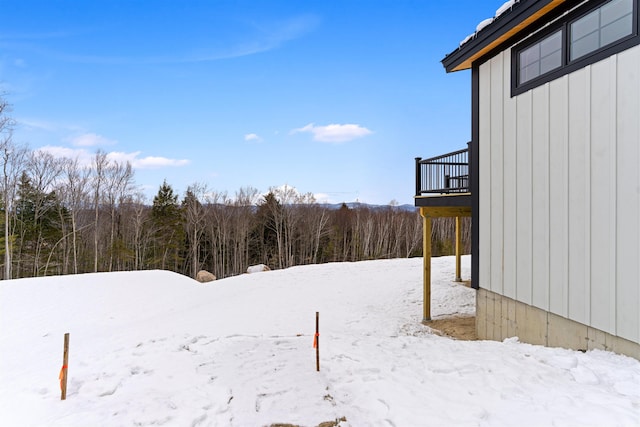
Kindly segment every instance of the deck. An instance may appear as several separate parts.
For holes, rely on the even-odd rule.
[[[470,142],[468,148],[428,159],[416,158],[415,163],[416,171],[415,206],[420,208],[420,213],[423,218],[423,256],[424,260],[423,279],[423,322],[430,321],[431,317],[430,303],[431,299],[431,253],[432,219],[438,217],[456,217],[456,281],[461,281],[461,246],[460,217],[472,217],[472,211],[470,153]]]
[[[436,216],[469,216],[471,207],[470,152],[470,147],[450,153],[426,159],[416,158],[416,174],[415,207],[427,207]]]

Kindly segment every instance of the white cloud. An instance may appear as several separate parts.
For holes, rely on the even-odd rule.
[[[85,133],[80,135],[70,138],[71,143],[75,146],[84,147],[88,147],[109,145],[113,145],[117,143],[117,141],[109,139],[100,135],[93,133]]]
[[[346,142],[369,135],[374,132],[357,124],[331,124],[324,126],[316,126],[313,122],[303,127],[292,130],[290,134],[300,133],[305,132],[312,133],[315,141],[335,143]]]
[[[188,165],[190,161],[186,159],[172,159],[164,157],[156,156],[148,156],[143,158],[134,160],[132,163],[133,166],[137,168],[148,168],[175,167],[180,167]]]
[[[45,152],[50,154],[57,158],[61,158],[64,157],[72,159],[78,159],[78,161],[81,165],[88,166],[90,165],[94,154],[90,152],[85,149],[79,148],[71,148],[59,146],[48,146],[50,145],[38,148],[37,151]]]
[[[32,119],[18,118],[17,121],[19,125],[28,129],[37,130],[49,131],[50,132],[56,131],[61,127],[53,123],[36,119]]]
[[[112,161],[123,162],[130,162],[132,166],[134,166],[138,156],[141,154],[141,151],[137,151],[129,153],[123,152],[114,151],[107,153],[107,158]]]
[[[334,202],[330,195],[325,193],[316,193],[315,192],[314,197],[317,203],[334,203]]]
[[[154,156],[140,157],[141,151],[129,152],[131,153],[114,151],[107,153],[107,158],[112,161],[125,162],[129,161],[134,169],[154,169],[166,167],[180,167],[188,165],[190,161],[186,159],[174,159],[158,156]],[[38,150],[50,153],[56,157],[65,157],[74,159],[77,158],[82,165],[91,165],[92,161],[95,157],[95,153],[83,148],[70,148],[58,146],[46,146],[38,149]]]
[[[192,62],[209,61],[241,57],[269,51],[280,47],[288,42],[299,38],[315,30],[320,25],[320,19],[314,15],[300,15],[281,22],[262,23],[261,25],[254,25],[243,29],[244,39],[240,40],[230,41],[229,46],[221,50],[208,48],[200,49],[181,59],[180,62]]]
[[[129,161],[134,168],[141,169],[153,169],[165,167],[179,167],[189,165],[189,160],[183,159],[174,159],[158,156],[149,156],[140,158],[141,150],[129,153],[123,152],[109,152],[107,157],[111,160],[114,160],[122,162]]]
[[[262,142],[263,140],[260,136],[254,133],[250,133],[245,135],[244,138],[245,141],[251,141]]]
[[[63,141],[68,142],[72,145],[78,147],[92,147],[114,145],[118,143],[117,141],[103,136],[93,132],[88,132],[80,126],[53,122],[38,119],[28,118],[18,118],[19,125],[27,130],[40,131],[52,133]]]
[[[257,24],[253,22],[241,27],[235,28],[233,32],[240,37],[235,37],[231,34],[226,35],[224,44],[206,42],[202,44],[171,55],[152,55],[142,52],[128,56],[106,56],[98,54],[75,54],[57,50],[48,50],[45,55],[60,61],[81,63],[119,65],[124,64],[151,64],[184,63],[214,61],[235,58],[257,54],[277,49],[289,42],[300,38],[316,30],[322,22],[317,15],[306,14],[293,17],[283,21],[264,22]],[[2,48],[20,51],[21,55],[24,49],[25,43],[5,42]],[[19,38],[36,39],[49,35],[26,34]],[[50,37],[60,37],[55,33]]]

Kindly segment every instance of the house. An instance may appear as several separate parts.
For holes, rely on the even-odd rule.
[[[472,216],[472,286],[477,289],[477,337],[498,340],[517,335],[524,342],[583,350],[607,349],[640,359],[640,59],[639,0],[511,0],[498,9],[493,19],[483,21],[475,33],[441,61],[447,72],[471,69],[472,130],[465,162],[447,155],[425,160],[416,159],[416,203],[425,219],[425,306],[428,306],[428,229],[431,216]]]

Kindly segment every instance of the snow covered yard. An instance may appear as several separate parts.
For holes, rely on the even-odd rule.
[[[235,277],[203,284],[170,272],[148,271],[0,281],[0,426],[95,426],[100,425],[257,426],[285,423],[312,426],[342,418],[339,426],[632,426],[640,424],[640,361],[602,351],[580,352],[521,344],[514,338],[504,342],[458,341],[436,335],[420,323],[422,298],[421,258],[306,266]],[[452,282],[455,261],[452,257],[433,259],[433,318],[474,314],[474,291]],[[58,380],[64,332],[70,332],[69,384],[67,400],[61,403]],[[315,351],[312,347],[316,310],[320,312],[320,372],[315,371]],[[464,275],[469,276],[469,257],[464,257]]]

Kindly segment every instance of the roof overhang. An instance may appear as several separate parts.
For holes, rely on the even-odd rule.
[[[557,16],[584,0],[522,0],[514,5],[511,10],[499,16],[489,25],[478,32],[475,37],[448,55],[441,61],[447,72],[459,71],[471,68],[473,63],[520,33],[540,23],[542,18],[549,18],[551,14]]]

